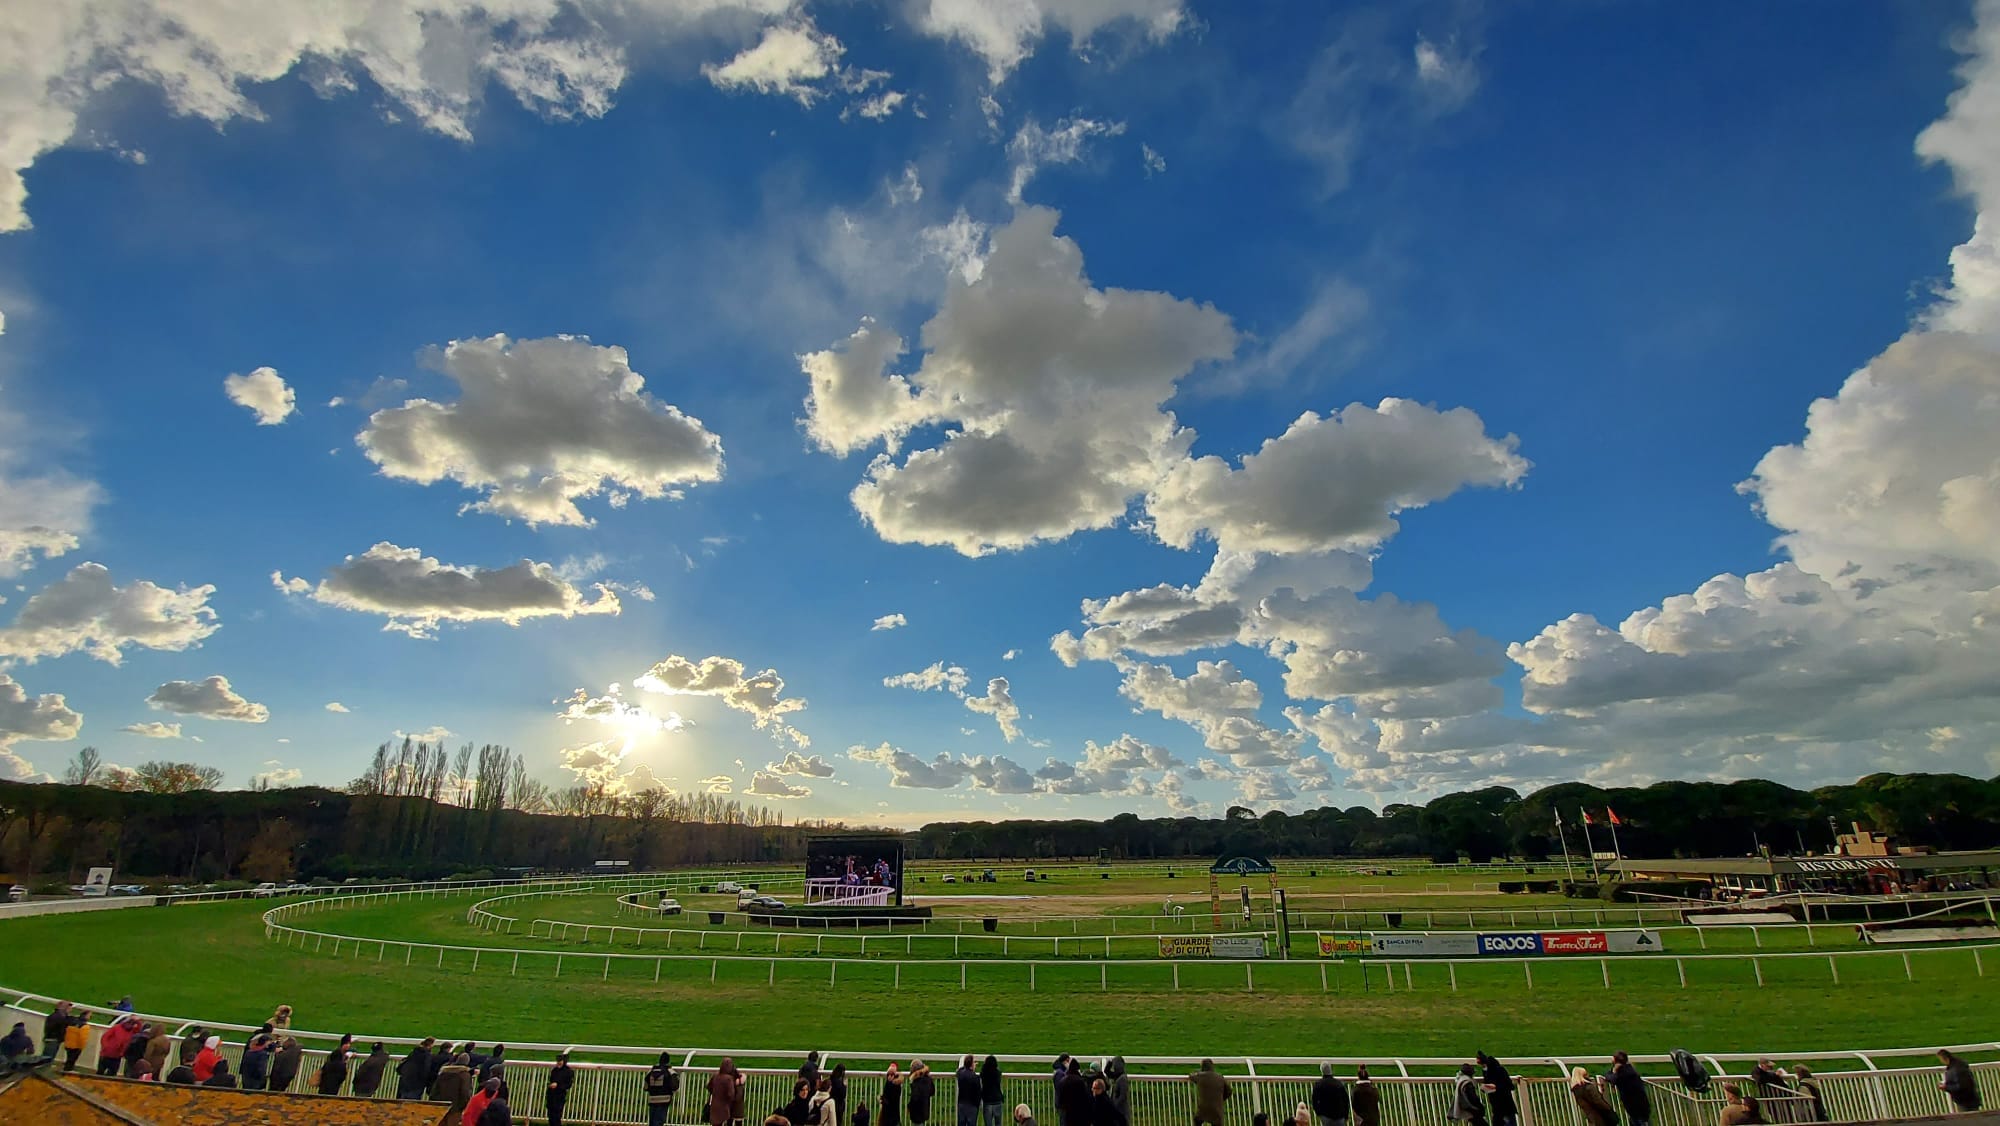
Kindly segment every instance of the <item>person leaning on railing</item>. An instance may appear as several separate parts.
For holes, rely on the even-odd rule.
[[[1618,1126],[1618,1115],[1598,1084],[1581,1065],[1572,1068],[1569,1077],[1569,1088],[1573,1099],[1584,1121],[1584,1126]]]
[[[1227,1080],[1215,1070],[1213,1060],[1205,1058],[1198,1070],[1188,1075],[1188,1079],[1196,1088],[1196,1104],[1193,1121],[1196,1126],[1223,1126],[1224,1107],[1232,1092]]]
[[[1945,1049],[1939,1049],[1937,1055],[1944,1067],[1939,1088],[1945,1092],[1959,1112],[1969,1112],[1981,1109],[1981,1099],[1975,1079],[1967,1062]]]

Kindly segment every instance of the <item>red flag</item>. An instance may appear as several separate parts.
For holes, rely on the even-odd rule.
[[[1616,814],[1614,810],[1607,806],[1607,814],[1609,822],[1612,826],[1619,826],[1623,824]]]
[[[1589,812],[1585,809],[1580,809],[1582,823],[1587,826],[1596,824],[1595,820]]]

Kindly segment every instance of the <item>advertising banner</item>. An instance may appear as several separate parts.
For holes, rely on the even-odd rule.
[[[1483,956],[1497,955],[1508,956],[1538,955],[1543,953],[1542,935],[1530,932],[1482,934],[1477,936],[1477,953]]]
[[[1260,936],[1214,936],[1211,941],[1209,956],[1220,958],[1253,959],[1266,957],[1266,940]]]
[[[1208,957],[1211,952],[1213,940],[1210,936],[1161,936],[1159,940],[1159,957],[1164,958],[1177,958]]]
[[[1542,951],[1548,954],[1596,954],[1609,952],[1610,947],[1607,935],[1602,932],[1550,932],[1542,934]]]
[[[1395,934],[1376,932],[1370,935],[1373,955],[1389,957],[1468,957],[1480,953],[1477,942],[1479,936],[1469,933]]]
[[[1658,953],[1664,949],[1662,937],[1659,932],[1647,930],[1635,930],[1631,931],[1616,931],[1607,933],[1608,949],[1614,953]]]
[[[1365,955],[1373,952],[1369,935],[1353,933],[1327,934],[1323,933],[1317,936],[1320,957],[1337,958],[1349,955]]]

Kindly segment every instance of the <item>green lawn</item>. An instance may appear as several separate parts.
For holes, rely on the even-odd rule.
[[[0,985],[100,1004],[128,991],[147,1009],[254,1024],[280,1002],[296,1005],[301,1027],[399,1035],[780,1049],[1080,1051],[1144,1054],[1464,1054],[1477,1046],[1501,1054],[1599,1053],[1619,1047],[1634,1051],[1870,1048],[1993,1039],[2000,981],[1976,975],[1966,951],[1919,951],[1910,955],[1915,981],[1905,980],[1901,956],[1844,961],[1835,987],[1823,958],[1766,963],[1763,988],[1746,961],[1688,962],[1689,987],[1682,989],[1671,963],[1610,962],[1613,988],[1606,989],[1595,962],[1536,965],[1532,991],[1519,965],[1461,966],[1455,993],[1443,966],[1417,965],[1408,975],[1376,966],[1365,983],[1356,961],[1326,966],[1328,991],[1321,993],[1318,960],[1257,964],[1255,993],[1245,993],[1243,966],[1187,963],[1175,993],[1168,967],[1117,967],[1105,992],[1095,964],[1039,968],[1033,993],[1018,966],[975,966],[960,991],[957,966],[905,968],[899,990],[889,965],[841,965],[837,987],[827,985],[828,965],[805,960],[779,966],[773,986],[767,965],[672,961],[630,960],[610,962],[567,949],[560,978],[551,952],[515,963],[510,955],[451,955],[440,970],[429,954],[344,944],[339,956],[265,940],[257,917],[269,902],[230,903],[19,919],[0,924]],[[312,913],[303,926],[464,945],[545,945],[476,931],[459,922],[469,897]]]

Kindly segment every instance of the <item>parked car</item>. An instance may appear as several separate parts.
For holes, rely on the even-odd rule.
[[[12,902],[20,902],[25,901],[28,897],[28,888],[24,885],[15,884],[11,886],[8,892],[8,899]]]
[[[250,893],[253,898],[268,898],[277,896],[280,892],[279,886],[271,882],[264,882],[257,885]]]
[[[662,898],[657,905],[657,912],[662,915],[678,915],[683,913],[683,907],[677,899],[671,898]]]
[[[941,883],[957,883],[958,879],[955,875],[947,874],[942,877]]]
[[[146,894],[146,890],[142,885],[130,884],[123,885],[111,885],[110,894],[121,896],[136,896]]]
[[[743,890],[740,884],[734,881],[722,881],[715,886],[718,893],[738,893]]]
[[[775,910],[786,909],[787,905],[777,897],[766,895],[757,895],[742,906],[754,907]]]

